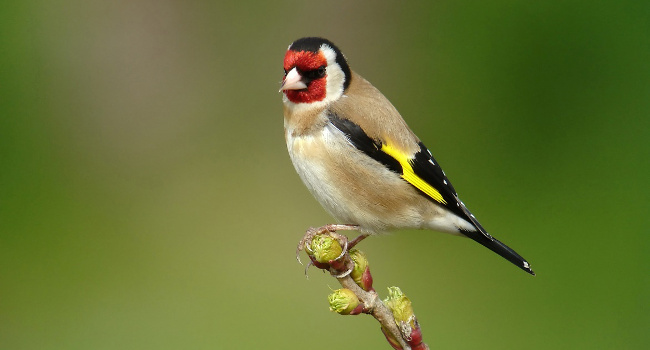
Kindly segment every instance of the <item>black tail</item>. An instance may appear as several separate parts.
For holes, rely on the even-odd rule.
[[[521,256],[509,247],[493,237],[487,237],[480,232],[476,231],[474,232],[463,232],[464,235],[470,238],[493,251],[514,264],[523,270],[531,274],[531,275],[535,275],[528,262]]]

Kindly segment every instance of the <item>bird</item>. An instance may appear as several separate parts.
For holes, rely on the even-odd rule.
[[[346,58],[337,46],[327,39],[318,37],[303,37],[290,44],[283,60],[284,75],[280,88],[283,104],[285,138],[289,155],[295,169],[304,184],[325,210],[340,223],[322,226],[319,231],[358,230],[361,234],[354,244],[368,236],[403,229],[424,229],[467,237],[486,247],[530,274],[535,275],[529,263],[512,249],[489,234],[461,200],[445,173],[430,151],[408,126],[398,111],[382,93],[363,77],[351,70]]]

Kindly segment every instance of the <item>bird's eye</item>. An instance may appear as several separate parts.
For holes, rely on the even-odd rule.
[[[288,72],[288,71],[285,67],[284,71],[284,75],[286,76]]]
[[[319,79],[325,77],[326,73],[326,66],[321,66],[319,68],[302,72],[301,73],[304,77],[310,81],[313,80]]]

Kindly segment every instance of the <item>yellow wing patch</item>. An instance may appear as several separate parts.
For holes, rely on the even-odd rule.
[[[415,174],[407,156],[395,148],[387,144],[383,144],[381,150],[382,151],[392,157],[400,163],[403,173],[401,177],[436,201],[442,204],[447,204],[447,203],[442,196],[439,191],[432,186],[417,175]]]

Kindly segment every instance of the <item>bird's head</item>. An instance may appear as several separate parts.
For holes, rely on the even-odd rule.
[[[284,62],[284,76],[280,90],[284,95],[285,104],[291,103],[295,104],[321,102],[329,102],[338,99],[344,92],[350,83],[351,71],[342,53],[333,43],[326,39],[315,37],[305,37],[297,40],[290,45],[285,55]]]

